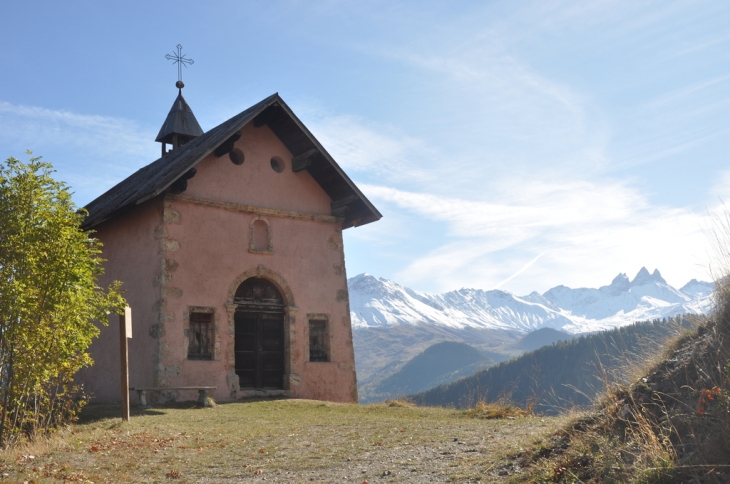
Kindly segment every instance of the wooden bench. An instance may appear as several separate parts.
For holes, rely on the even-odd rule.
[[[159,387],[137,388],[130,388],[130,391],[137,391],[140,406],[147,407],[146,394],[147,391],[188,391],[197,390],[199,394],[198,402],[201,406],[206,407],[210,406],[208,402],[208,391],[218,389],[214,386],[200,386],[196,387]]]

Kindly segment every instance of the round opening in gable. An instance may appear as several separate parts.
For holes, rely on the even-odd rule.
[[[284,163],[282,159],[276,156],[271,158],[271,166],[274,171],[278,173],[280,173],[284,171]]]
[[[232,163],[236,165],[242,165],[244,162],[244,158],[245,158],[243,153],[240,149],[236,148],[229,152],[229,157]]]

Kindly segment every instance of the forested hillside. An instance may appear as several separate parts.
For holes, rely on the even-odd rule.
[[[462,408],[473,406],[478,401],[493,402],[503,398],[523,406],[534,402],[536,411],[552,414],[566,408],[589,405],[592,399],[603,387],[603,382],[608,378],[612,380],[626,378],[629,368],[657,351],[667,339],[692,326],[689,320],[681,317],[639,323],[546,346],[447,385],[443,385],[410,397],[416,404],[432,406],[451,406]]]
[[[572,339],[576,336],[567,333],[549,328],[546,327],[529,333],[523,337],[516,343],[512,347],[519,350],[526,351],[532,351],[540,348],[544,346],[554,344],[558,342]]]
[[[377,386],[372,399],[376,401],[426,390],[441,384],[448,383],[462,377],[472,375],[480,370],[488,367],[496,363],[483,352],[467,344],[456,342],[441,342],[430,347],[404,365],[400,370],[386,378]]]

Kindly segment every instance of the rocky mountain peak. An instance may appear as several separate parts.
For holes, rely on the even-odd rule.
[[[650,274],[648,270],[643,266],[639,271],[635,277],[631,282],[631,286],[641,286],[647,284],[653,283],[658,283],[667,284],[661,275],[657,268]]]
[[[610,285],[611,288],[620,291],[620,292],[628,290],[630,286],[630,282],[628,276],[624,273],[619,273],[612,281]]]
[[[693,279],[684,286],[679,290],[684,293],[694,297],[706,297],[711,295],[715,288],[714,283],[703,282],[696,279]]]
[[[658,269],[655,269],[651,276],[654,281],[659,282],[664,284],[668,284],[666,282],[661,275]]]
[[[396,290],[398,285],[386,279],[376,277],[367,273],[363,273],[353,277],[348,280],[348,285],[350,292],[354,291],[361,294],[368,294],[377,297],[384,297]]]

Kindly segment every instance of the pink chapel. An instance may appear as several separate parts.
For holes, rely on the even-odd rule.
[[[102,242],[105,272],[100,282],[123,281],[124,296],[132,309],[133,335],[129,342],[129,387],[154,389],[146,396],[152,403],[194,399],[197,392],[183,388],[214,387],[209,393],[217,402],[263,396],[280,396],[356,403],[358,399],[342,230],[380,220],[381,215],[297,117],[277,93],[204,133],[182,94],[183,83],[178,82],[179,93],[156,139],[162,146],[162,157],[137,171],[87,205],[83,229],[92,229]],[[119,325],[113,318],[90,348],[95,364],[79,373],[78,379],[97,402],[120,401]]]

